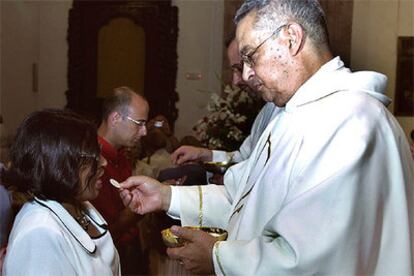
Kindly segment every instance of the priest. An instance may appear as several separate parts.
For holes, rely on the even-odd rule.
[[[243,63],[243,79],[252,82],[263,98],[279,107],[256,143],[248,159],[230,167],[224,178],[224,186],[168,187],[146,177],[133,177],[122,183],[121,198],[134,212],[142,214],[165,209],[172,217],[179,217],[184,225],[214,226],[227,229],[229,238],[225,241],[217,241],[205,232],[179,227],[172,227],[173,233],[188,241],[184,246],[167,250],[170,257],[181,261],[185,268],[196,273],[215,273],[219,275],[303,275],[307,274],[344,275],[412,275],[414,263],[413,193],[414,167],[405,135],[396,120],[386,107],[390,101],[384,94],[387,77],[377,72],[351,72],[338,57],[334,57],[329,48],[325,17],[317,0],[247,0],[236,14],[238,44]]]

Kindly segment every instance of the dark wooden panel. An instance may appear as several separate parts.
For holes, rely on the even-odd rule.
[[[329,38],[330,42],[331,49],[334,55],[339,55],[349,68],[351,57],[351,50],[352,28],[353,6],[353,0],[320,0],[321,5],[325,12],[327,18]]]
[[[397,67],[396,80],[395,111],[395,115],[400,116],[414,116],[414,37],[398,37],[398,48]]]
[[[242,5],[243,1],[241,0],[225,0],[224,5],[224,17],[223,28],[224,42],[228,39],[231,33],[235,31],[236,26],[233,20],[236,12],[238,8]],[[226,47],[223,47],[223,53],[222,78],[225,83],[231,83],[232,74],[232,70],[229,66],[229,61],[227,56]]]
[[[178,100],[178,95],[175,90],[176,85],[177,61],[178,11],[176,7],[171,6],[171,1],[121,1],[88,1],[74,0],[69,16],[68,42],[69,46],[68,57],[69,61],[68,70],[68,76],[67,107],[93,119],[99,119],[101,111],[101,99],[97,97],[97,53],[98,47],[97,43],[99,30],[112,19],[122,17],[128,18],[144,29],[146,34],[145,47],[146,51],[144,96],[148,99],[150,106],[150,115],[163,114],[169,119],[172,125],[179,115],[175,105]]]

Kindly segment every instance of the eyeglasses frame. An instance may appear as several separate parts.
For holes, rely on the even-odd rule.
[[[248,54],[241,54],[241,64],[243,65],[245,64],[251,68],[255,66],[255,63],[252,58],[254,54],[258,51],[260,47],[264,45],[271,37],[275,35],[279,32],[285,27],[289,25],[288,24],[284,24],[280,26],[273,31],[272,34],[265,39],[252,51]]]
[[[81,152],[80,157],[85,158],[90,158],[96,160],[98,162],[99,162],[101,157],[100,154],[97,156],[96,156],[92,154],[82,153]]]
[[[136,120],[130,117],[130,116],[126,116],[124,117],[138,126],[141,127],[146,127],[147,123],[147,120]]]

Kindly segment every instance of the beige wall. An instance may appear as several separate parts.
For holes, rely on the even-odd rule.
[[[355,70],[373,70],[381,72],[388,76],[389,80],[387,90],[387,95],[394,99],[395,93],[396,66],[397,58],[397,40],[398,36],[414,36],[414,0],[354,0],[353,23],[351,58],[351,67]],[[397,117],[397,118],[407,135],[414,127],[414,117]],[[391,103],[390,110],[393,111],[395,105]]]
[[[3,134],[7,135],[13,133],[18,124],[29,112],[42,107],[63,107],[66,101],[64,93],[67,86],[67,50],[66,35],[68,24],[68,12],[72,4],[70,0],[30,1],[21,1],[0,1],[1,43],[0,48],[1,52],[0,109],[4,117]],[[177,0],[173,2],[179,9],[179,25],[177,89],[180,99],[177,106],[180,111],[176,126],[176,132],[179,137],[190,133],[193,125],[207,112],[206,107],[212,92],[220,92],[220,83],[216,76],[221,70],[222,58],[223,2],[216,0],[212,1],[206,0],[193,1],[185,0]],[[413,26],[413,0],[355,0],[354,7],[352,45],[352,69],[368,69],[382,72],[389,76],[388,95],[394,97],[397,35],[414,35]],[[31,67],[33,62],[37,62],[39,67],[39,92],[32,92],[32,76]],[[414,127],[413,117],[399,117],[398,119],[406,132]],[[189,80],[185,77],[187,73],[202,73],[202,80]]]
[[[68,13],[73,1],[67,0],[35,1],[30,0],[8,1],[0,1],[1,9],[1,57],[2,79],[0,89],[0,94],[3,100],[0,109],[4,113],[4,136],[12,134],[23,118],[32,111],[44,107],[62,107],[66,104],[65,92],[67,88],[67,46],[66,37],[68,25]],[[173,2],[179,9],[178,66],[177,89],[180,99],[177,105],[180,111],[176,126],[177,135],[182,136],[190,133],[193,125],[207,112],[206,106],[211,94],[203,91],[220,92],[220,81],[216,74],[221,73],[223,5],[222,1],[199,1],[177,0]],[[31,66],[35,61],[39,67],[39,89],[37,93],[32,92],[32,75]],[[202,73],[202,80],[186,80],[186,73]]]
[[[220,80],[217,74],[221,73],[223,44],[223,11],[224,7],[222,1],[201,1],[178,0],[174,1],[179,10],[179,33],[177,49],[178,55],[177,90],[180,99],[177,105],[179,112],[178,120],[176,121],[175,130],[178,137],[190,134],[195,123],[207,113],[206,106],[210,99],[212,93],[220,93]],[[202,80],[186,80],[186,73],[202,73]]]
[[[1,77],[0,95],[2,99],[1,104],[1,109],[4,120],[3,127],[3,135],[8,136],[14,133],[17,126],[27,114],[37,109],[45,107],[62,107],[66,104],[65,93],[67,85],[66,79],[67,73],[67,50],[66,35],[68,24],[68,12],[71,5],[71,1],[0,1],[1,9]],[[32,88],[32,63],[38,63],[38,91],[34,92]]]

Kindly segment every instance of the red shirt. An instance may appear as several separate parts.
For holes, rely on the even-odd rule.
[[[109,179],[113,178],[119,182],[122,182],[132,175],[132,171],[131,162],[126,157],[124,150],[117,150],[102,137],[98,136],[98,143],[102,146],[101,153],[103,157],[107,160],[107,165],[105,168],[105,172],[101,178],[102,182],[102,187],[97,198],[91,202],[102,215],[110,226],[114,222],[119,218],[119,215],[125,207],[122,202],[117,189],[109,183]],[[133,237],[131,235],[137,234],[137,229],[135,227],[127,230],[125,235],[122,236],[121,240],[126,242],[128,240]]]

